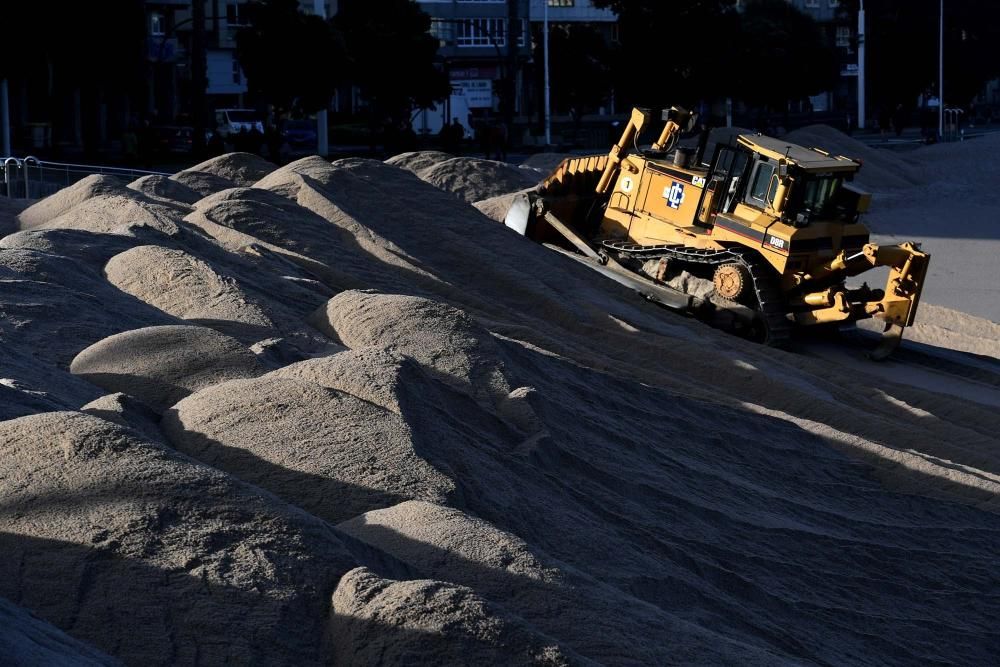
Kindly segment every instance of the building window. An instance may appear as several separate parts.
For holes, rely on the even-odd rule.
[[[161,36],[165,35],[165,23],[164,16],[159,13],[152,13],[150,16],[150,34],[154,36]]]
[[[455,25],[455,44],[460,47],[488,47],[492,46],[501,47],[506,46],[506,19],[484,18],[477,18],[461,21]]]
[[[236,1],[231,1],[226,3],[226,21],[228,26],[233,27],[243,27],[247,25],[241,21],[240,12],[240,2]]]
[[[455,20],[440,19],[432,18],[429,33],[439,41],[439,45],[443,47],[452,45],[455,40]]]
[[[819,7],[819,0],[805,0],[805,3],[804,3],[806,7]]]
[[[838,26],[836,29],[835,43],[837,47],[843,47],[850,48],[851,44],[851,28],[847,26]]]
[[[575,0],[547,0],[548,7],[575,7]]]
[[[840,0],[829,0],[828,4],[830,8],[835,8],[839,7],[840,3]]]

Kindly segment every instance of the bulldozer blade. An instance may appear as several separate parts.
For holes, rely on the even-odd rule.
[[[900,325],[890,322],[886,322],[884,332],[881,341],[876,348],[867,354],[868,358],[874,361],[882,361],[889,358],[901,344],[904,327]]]
[[[523,236],[527,236],[527,228],[534,214],[533,205],[530,197],[526,194],[522,193],[515,196],[507,213],[504,220],[504,226],[512,229]]]

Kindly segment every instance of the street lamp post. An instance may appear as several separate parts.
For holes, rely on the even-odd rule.
[[[316,113],[317,127],[317,150],[319,155],[323,156],[327,156],[329,152],[327,110],[329,102],[328,99],[326,105]],[[324,0],[314,0],[314,13],[325,20],[326,18],[326,6]],[[324,63],[317,63],[318,66],[322,67]]]
[[[944,0],[940,0],[939,31],[939,79],[938,102],[939,130],[938,135],[939,139],[943,137],[944,121],[944,55],[943,51],[944,41]]]
[[[551,145],[551,119],[550,96],[549,44],[548,1],[549,0],[542,0],[544,8],[543,15],[543,39],[544,83],[544,114],[545,136],[546,147]]]
[[[862,130],[866,128],[865,101],[865,21],[864,0],[860,0],[860,7],[858,15],[858,88],[857,92],[858,100],[858,128]]]
[[[8,82],[5,77],[0,80],[0,156],[7,157],[11,156],[9,108]]]

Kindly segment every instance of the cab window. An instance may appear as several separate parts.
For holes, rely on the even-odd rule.
[[[760,162],[756,166],[746,198],[748,204],[762,208],[771,203],[776,191],[776,184],[771,183],[776,180],[775,175],[776,169],[776,165],[764,162]]]

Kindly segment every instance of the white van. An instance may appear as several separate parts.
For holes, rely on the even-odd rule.
[[[232,134],[237,134],[244,129],[248,132],[255,127],[259,132],[264,133],[264,121],[258,112],[252,109],[236,109],[216,109],[215,114],[216,130],[224,138]]]

